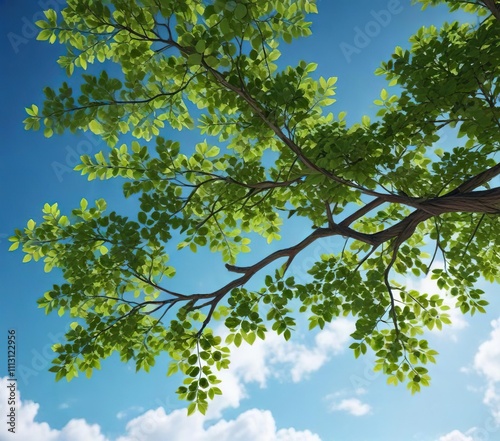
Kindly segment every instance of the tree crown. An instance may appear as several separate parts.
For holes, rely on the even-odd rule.
[[[53,347],[57,354],[51,371],[70,380],[81,371],[90,376],[101,360],[118,351],[123,361],[135,360],[137,369],[149,370],[158,354],[166,351],[173,359],[167,373],[182,372],[186,377],[177,394],[190,402],[189,411],[206,411],[208,400],[220,393],[216,372],[229,366],[229,346],[262,339],[271,328],[288,340],[296,323],[292,307],[307,315],[311,329],[350,314],[357,320],[351,347],[357,357],[369,348],[376,354],[375,369],[387,373],[389,383],[406,382],[413,392],[430,383],[425,365],[435,360],[436,351],[430,349],[422,331],[450,323],[442,293],[423,293],[408,289],[402,281],[410,273],[419,278],[431,274],[440,288],[449,291],[463,313],[483,312],[487,303],[476,285],[479,278],[500,282],[499,230],[500,188],[489,185],[500,172],[495,156],[500,142],[498,74],[500,70],[499,11],[494,1],[448,2],[452,10],[461,7],[483,17],[479,27],[456,23],[421,29],[412,37],[409,51],[398,46],[391,58],[375,72],[399,87],[394,94],[383,88],[375,103],[379,108],[375,121],[366,116],[349,126],[342,111],[335,114],[324,111],[334,100],[336,78],[315,78],[316,64],[302,61],[296,66],[279,67],[280,44],[311,34],[309,15],[317,12],[314,0],[221,1],[182,0],[166,2],[154,0],[70,0],[59,17],[54,10],[46,11],[38,39],[65,44],[68,52],[57,61],[71,78],[77,69],[94,71],[93,64],[104,64],[101,73],[81,73],[78,92],[64,82],[58,90],[46,87],[43,109],[33,105],[27,109],[26,128],[37,130],[43,126],[45,136],[88,129],[108,142],[108,151],[84,157],[76,168],[90,179],[122,178],[124,196],[137,196],[139,205],[136,220],[106,210],[106,202],[98,199],[92,207],[85,199],[68,215],[62,215],[57,205],[45,204],[42,222],[31,221],[11,238],[13,250],[22,244],[24,261],[44,259],[46,272],[59,267],[66,281],[46,292],[39,302],[40,308],[76,317],[64,342]],[[194,252],[203,246],[220,255],[233,280],[211,292],[179,293],[169,287],[176,270],[169,262],[169,254],[185,247]],[[259,234],[269,243],[280,239],[288,223],[298,218],[312,226],[311,232],[290,246],[256,258],[250,266],[237,266],[239,254],[251,252],[250,243]],[[311,244],[325,237],[337,237],[338,251],[321,257],[309,270],[309,280],[299,282],[289,275],[294,259]],[[162,135],[166,128],[198,132],[207,138],[190,148]],[[443,149],[439,140],[445,130],[457,137],[456,145]],[[209,327],[212,320],[223,321],[228,333],[224,340]],[[261,290],[247,287],[257,273],[266,272]],[[433,265],[437,258],[444,262],[443,269]],[[424,7],[441,1],[426,0]],[[137,140],[122,143],[130,135]]]

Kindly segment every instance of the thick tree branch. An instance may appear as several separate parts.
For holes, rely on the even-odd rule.
[[[256,273],[271,263],[286,256],[290,262],[297,254],[319,238],[340,235],[366,243],[376,248],[383,243],[393,240],[391,261],[388,265],[384,274],[385,283],[390,288],[388,277],[389,272],[396,259],[399,248],[407,239],[411,237],[418,225],[432,217],[451,212],[463,212],[496,213],[500,212],[500,188],[464,193],[458,190],[470,189],[484,184],[486,179],[500,173],[500,166],[498,165],[472,178],[447,195],[429,200],[421,204],[423,208],[418,209],[396,224],[380,232],[369,234],[358,232],[346,226],[361,216],[359,212],[365,213],[380,205],[381,201],[376,199],[345,220],[340,224],[335,224],[329,228],[318,228],[306,238],[294,246],[276,251],[250,267],[242,267],[226,264],[226,268],[232,272],[243,274],[240,278],[234,280],[220,289],[209,294],[196,294],[190,298],[212,298],[215,303],[219,302],[225,294],[249,281]],[[211,312],[203,324],[202,329],[209,323]],[[389,293],[393,304],[392,292],[389,288]],[[397,320],[393,309],[393,321]]]
[[[481,3],[483,3],[485,6],[492,14],[497,20],[500,20],[500,9],[495,0],[482,0]]]

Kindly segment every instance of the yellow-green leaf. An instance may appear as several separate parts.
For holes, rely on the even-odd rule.
[[[47,40],[52,36],[52,30],[48,29],[43,29],[38,35],[36,38],[38,40],[42,40],[40,41]]]
[[[196,409],[196,404],[195,402],[191,402],[187,409],[187,414],[188,416],[194,413]]]
[[[102,134],[104,130],[100,122],[96,120],[92,120],[89,124],[89,128],[92,132],[93,133],[97,135]]]

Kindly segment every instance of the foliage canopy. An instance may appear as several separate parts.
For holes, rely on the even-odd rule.
[[[104,68],[99,74],[81,73],[77,91],[64,82],[58,90],[47,87],[42,110],[35,105],[27,109],[26,129],[44,129],[45,136],[87,129],[104,138],[110,150],[82,158],[76,169],[91,179],[123,178],[123,195],[137,197],[141,206],[134,220],[107,210],[103,199],[90,206],[85,199],[68,215],[61,214],[57,205],[45,204],[42,222],[29,221],[24,229],[16,231],[11,249],[23,245],[24,261],[44,259],[46,272],[59,267],[67,283],[55,285],[39,301],[39,307],[77,318],[63,343],[53,346],[57,355],[50,370],[59,378],[71,379],[81,371],[90,376],[101,360],[118,351],[123,361],[134,360],[138,369],[149,370],[158,354],[167,352],[173,360],[167,373],[183,372],[185,379],[178,396],[191,402],[187,411],[205,411],[209,400],[220,393],[216,372],[229,366],[229,346],[264,338],[270,328],[289,339],[295,324],[292,305],[307,315],[312,330],[345,315],[356,317],[352,348],[356,357],[370,349],[376,354],[375,368],[388,375],[388,383],[406,382],[413,392],[430,381],[425,364],[435,361],[436,353],[422,336],[424,330],[450,323],[442,293],[415,292],[400,282],[406,276],[424,277],[431,273],[438,286],[450,293],[463,313],[483,312],[487,303],[475,286],[480,276],[492,282],[500,282],[500,188],[490,185],[500,171],[495,155],[500,147],[500,58],[499,5],[493,1],[446,1],[452,9],[463,8],[482,17],[479,26],[454,23],[421,29],[411,38],[411,49],[396,48],[391,60],[383,63],[376,73],[385,76],[397,93],[383,89],[375,103],[380,108],[374,121],[365,115],[359,124],[347,125],[344,112],[326,113],[323,109],[333,103],[336,78],[314,78],[315,64],[302,61],[296,66],[279,67],[279,45],[310,34],[309,15],[317,12],[314,0],[175,0],[70,0],[60,15],[47,10],[38,39],[65,44],[68,52],[57,61],[69,76],[102,62]],[[212,292],[175,292],[168,287],[176,269],[167,263],[174,248],[195,251],[203,246],[220,255],[235,279]],[[301,217],[313,229],[294,245],[259,257],[249,266],[237,266],[239,253],[249,253],[251,240],[258,234],[270,243],[281,238],[283,224]],[[309,270],[310,279],[302,284],[286,273],[296,256],[317,240],[338,235],[339,250],[316,261]],[[161,136],[163,128],[198,131],[207,138],[192,148]],[[224,341],[209,328],[211,321],[222,320],[229,333]],[[444,129],[457,136],[455,147],[444,149],[439,146]],[[262,290],[248,289],[246,283],[264,271]],[[444,269],[432,266],[437,256],[445,262]],[[422,0],[424,7],[441,1]],[[138,139],[123,144],[128,134]]]

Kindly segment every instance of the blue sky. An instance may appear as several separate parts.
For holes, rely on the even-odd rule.
[[[53,375],[46,371],[53,356],[49,347],[61,338],[69,319],[43,315],[35,300],[58,281],[57,274],[44,274],[42,265],[21,263],[21,253],[8,253],[7,237],[33,217],[39,216],[44,203],[59,202],[62,211],[70,211],[83,196],[90,200],[105,197],[112,207],[131,213],[133,204],[122,199],[120,181],[90,182],[71,170],[80,154],[94,154],[107,147],[96,136],[81,133],[46,139],[43,134],[23,131],[24,107],[43,101],[42,90],[45,85],[57,86],[66,77],[55,62],[62,48],[35,41],[33,22],[41,18],[41,11],[48,6],[60,9],[61,0],[0,0],[2,79],[0,189],[2,208],[0,215],[1,294],[0,301],[0,415],[6,415],[6,330],[15,328],[17,337],[18,386],[20,395],[17,435],[10,436],[2,416],[0,440],[79,441],[182,441],[186,440],[287,441],[471,441],[500,439],[500,301],[495,285],[484,285],[491,303],[487,314],[470,318],[454,314],[454,325],[437,334],[431,332],[428,337],[440,354],[437,366],[431,368],[432,386],[414,397],[405,388],[386,385],[386,378],[371,371],[370,357],[355,360],[348,346],[353,324],[350,319],[338,320],[318,333],[307,333],[300,324],[290,343],[272,335],[251,347],[243,347],[233,352],[231,369],[223,374],[223,396],[213,404],[207,417],[186,417],[183,403],[177,401],[174,392],[181,378],[165,378],[168,361],[164,356],[149,374],[141,373],[111,357],[90,380],[83,378],[55,383]],[[380,62],[388,58],[395,45],[407,46],[408,37],[422,25],[438,24],[451,18],[444,7],[422,12],[407,0],[361,0],[354,2],[318,1],[319,15],[313,17],[313,36],[283,47],[282,66],[303,59],[319,63],[318,75],[339,77],[334,113],[346,109],[350,123],[376,110],[372,103],[386,83],[372,74]],[[203,266],[204,255],[191,262],[178,257],[178,282],[186,289],[220,285],[228,276],[215,258]],[[293,270],[297,277],[304,276],[307,260],[332,248],[326,240],[307,252]],[[433,289],[431,280],[407,281],[418,289]],[[195,264],[197,277],[191,276]]]

